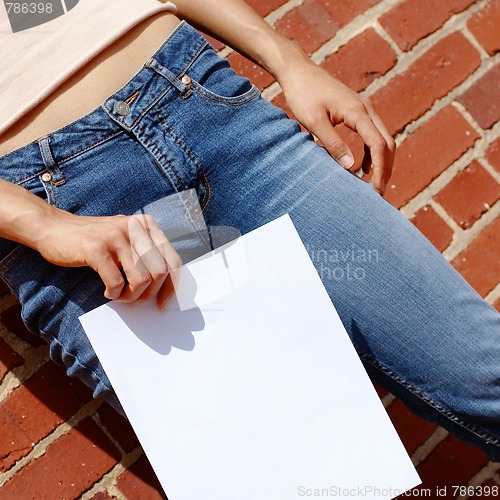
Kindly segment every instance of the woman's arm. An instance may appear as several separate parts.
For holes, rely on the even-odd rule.
[[[330,154],[346,168],[350,168],[354,162],[352,153],[333,128],[341,122],[360,135],[370,153],[363,161],[363,171],[368,172],[373,165],[373,185],[382,195],[391,174],[395,151],[395,142],[368,99],[351,90],[314,63],[299,47],[272,28],[249,6],[242,0],[175,0],[179,16],[242,53],[271,73],[281,86],[291,110],[300,122],[319,138]]]
[[[173,292],[173,282],[176,278],[176,272],[180,265],[180,258],[154,220],[148,216],[80,217],[53,207],[25,189],[4,180],[0,180],[0,236],[28,246],[38,251],[46,260],[60,266],[73,267],[88,266],[98,272],[106,287],[105,297],[130,303],[148,300],[156,296],[158,306],[162,309]],[[123,274],[128,278],[126,283]]]

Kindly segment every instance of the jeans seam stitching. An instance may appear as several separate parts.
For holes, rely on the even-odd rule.
[[[114,132],[95,143],[82,149],[75,153],[58,161],[59,165],[72,159],[106,142],[119,135],[124,133],[124,130],[121,130],[117,132]]]
[[[11,251],[0,263],[0,275],[2,275],[10,269],[29,248],[21,244],[17,244],[19,245]]]
[[[233,107],[239,107],[248,103],[260,96],[260,92],[256,86],[252,84],[252,89],[241,95],[242,96],[228,97],[220,96],[212,92],[197,82],[193,80],[193,90],[201,97],[212,102]]]
[[[394,371],[366,353],[361,353],[360,357],[376,368],[380,369],[384,373],[392,379],[407,389],[415,396],[454,423],[484,440],[488,443],[500,448],[500,439],[491,434],[483,428],[465,421],[459,417],[453,412],[440,403],[436,401],[430,396],[410,382],[394,372]]]

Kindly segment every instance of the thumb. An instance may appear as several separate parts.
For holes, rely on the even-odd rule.
[[[345,142],[341,138],[339,134],[335,131],[330,121],[328,119],[318,127],[317,125],[315,131],[318,138],[328,152],[340,165],[346,169],[350,169],[354,164],[354,156],[352,152]]]

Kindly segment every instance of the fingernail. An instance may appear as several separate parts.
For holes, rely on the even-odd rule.
[[[354,163],[354,159],[351,155],[347,154],[345,154],[339,159],[339,163],[345,168],[350,168]]]

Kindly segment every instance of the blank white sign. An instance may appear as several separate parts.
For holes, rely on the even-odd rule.
[[[152,303],[133,308],[117,303],[107,304],[79,318],[162,485],[170,500],[288,500],[311,497],[392,498],[421,482],[370,381],[289,217],[284,216],[183,267],[177,291],[178,300],[173,300],[163,313]]]

